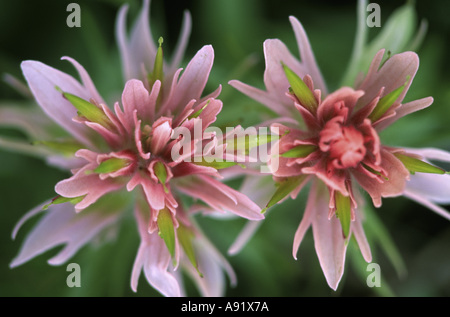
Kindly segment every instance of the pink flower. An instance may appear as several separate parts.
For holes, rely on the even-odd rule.
[[[23,73],[36,100],[47,115],[73,136],[69,143],[60,143],[60,149],[65,145],[74,146],[75,161],[71,167],[72,176],[55,184],[57,197],[27,214],[14,231],[14,237],[22,223],[42,209],[48,209],[45,216],[27,238],[19,254],[10,265],[15,267],[56,245],[63,243],[67,246],[48,263],[56,265],[65,262],[83,245],[107,228],[118,225],[128,203],[133,203],[141,241],[133,270],[131,285],[136,292],[138,278],[142,269],[150,284],[165,296],[183,296],[178,269],[179,265],[204,278],[194,277],[203,295],[220,296],[223,290],[223,276],[223,268],[234,282],[234,274],[228,264],[209,243],[190,219],[191,213],[183,210],[179,198],[182,193],[203,201],[218,212],[229,212],[251,220],[262,220],[260,208],[244,195],[220,182],[219,165],[206,163],[204,159],[211,154],[207,149],[210,143],[218,143],[216,134],[204,131],[215,121],[223,103],[216,98],[221,89],[206,97],[201,97],[213,64],[214,50],[208,45],[199,50],[181,75],[181,69],[176,71],[166,95],[162,90],[165,81],[161,46],[155,57],[154,80],[142,81],[133,78],[127,81],[120,101],[110,109],[100,96],[85,69],[71,58],[64,58],[72,63],[79,73],[82,83],[62,72],[36,61],[22,62]]]
[[[430,97],[406,103],[402,103],[419,66],[418,55],[410,51],[392,56],[383,63],[384,50],[380,50],[374,58],[367,74],[354,88],[344,87],[328,95],[323,79],[317,66],[305,32],[297,19],[290,17],[300,50],[301,62],[291,55],[284,44],[277,39],[264,41],[266,67],[264,78],[266,92],[236,81],[229,82],[232,86],[275,111],[279,116],[279,122],[271,125],[272,129],[279,131],[280,139],[275,147],[278,151],[272,159],[272,174],[279,187],[265,208],[269,208],[289,195],[294,198],[308,182],[312,184],[303,218],[295,234],[293,246],[293,256],[297,259],[297,251],[308,228],[312,226],[316,250],[320,264],[330,287],[336,290],[343,273],[348,239],[353,234],[366,261],[371,263],[372,257],[370,248],[362,227],[364,200],[360,193],[360,188],[368,193],[376,207],[380,207],[383,197],[407,196],[450,219],[450,214],[434,203],[449,203],[450,178],[443,170],[430,164],[427,160],[450,161],[450,153],[434,149],[420,150],[388,147],[381,144],[378,133],[405,115],[429,106],[434,100]],[[256,223],[247,229],[240,239],[248,238],[250,232],[255,230]],[[430,187],[437,189],[433,182],[437,183],[440,189],[434,195]],[[233,247],[233,252],[244,243],[240,240]]]

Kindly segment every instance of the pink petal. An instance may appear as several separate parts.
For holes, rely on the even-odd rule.
[[[188,162],[182,162],[172,167],[172,172],[175,178],[176,177],[181,177],[191,175],[199,174],[203,174],[210,175],[216,177],[221,177],[217,170],[214,168],[206,166],[202,166],[198,165]]]
[[[423,196],[419,193],[412,192],[407,189],[406,189],[404,193],[404,196],[409,198],[422,205],[433,211],[439,215],[449,220],[450,220],[450,212],[447,210],[435,204],[428,199],[425,195]]]
[[[189,11],[185,11],[180,35],[176,46],[174,50],[174,55],[170,64],[170,67],[168,71],[168,76],[172,76],[179,67],[179,66],[182,61],[188,42],[191,31],[192,25],[192,19]]]
[[[347,247],[347,241],[343,236],[341,222],[335,217],[328,219],[329,208],[328,207],[328,196],[325,188],[323,185],[321,189],[317,189],[314,206],[315,210],[312,220],[312,224],[315,247],[318,258],[328,284],[333,290],[336,290],[341,279],[344,271],[345,256]]]
[[[406,184],[406,189],[410,194],[414,193],[433,202],[441,204],[450,204],[450,175],[446,174],[442,175],[438,174],[416,173],[415,175],[411,175],[409,180]]]
[[[319,106],[317,110],[317,117],[319,122],[326,122],[333,117],[337,115],[335,106],[338,102],[342,102],[345,107],[348,108],[350,114],[359,98],[363,96],[364,92],[360,90],[354,90],[348,87],[343,87],[327,96]]]
[[[381,151],[381,163],[380,167],[386,171],[389,179],[381,183],[374,179],[355,169],[353,169],[352,174],[360,185],[368,192],[372,199],[375,207],[381,207],[381,197],[394,197],[402,194],[405,188],[406,180],[409,179],[409,172],[405,167],[401,161],[392,154],[383,148]]]
[[[61,90],[75,95],[86,100],[93,98],[90,92],[72,77],[58,70],[48,66],[40,62],[32,61],[24,61],[21,65],[23,73],[36,100],[47,115],[62,127],[70,133],[78,140],[84,144],[92,146],[90,140],[93,132],[84,125],[75,122],[71,119],[77,116],[77,109],[57,91],[55,87],[58,86]]]
[[[91,98],[86,100],[90,101],[90,99],[93,99],[96,103],[97,104],[105,104],[105,102],[98,92],[92,80],[87,72],[84,67],[75,60],[72,58],[65,56],[60,59],[69,61],[76,69],[82,81],[83,86],[85,87],[91,97]]]
[[[428,97],[413,101],[412,101],[402,105],[395,110],[395,115],[382,121],[373,125],[378,131],[380,131],[389,126],[399,119],[409,114],[426,108],[432,104],[434,100],[432,97]]]
[[[156,233],[150,234],[147,229],[148,225],[148,215],[145,214],[149,211],[147,210],[139,210],[139,207],[135,211],[135,215],[138,226],[139,233],[141,238],[141,242],[132,272],[131,285],[132,289],[136,292],[140,273],[143,268],[143,270],[148,282],[158,291],[165,296],[172,297],[180,297],[181,291],[178,282],[172,273],[168,271],[171,260],[170,254],[162,238]]]
[[[195,282],[202,296],[207,297],[218,297],[224,295],[225,287],[225,282],[224,269],[230,279],[233,286],[236,284],[236,276],[231,266],[228,262],[210,242],[204,237],[197,237],[193,243],[197,251],[197,258],[199,270],[203,275],[201,278],[192,265],[188,264],[186,268]]]
[[[357,214],[355,217],[355,221],[351,223],[351,230],[357,242],[364,259],[369,264],[372,260],[372,256],[370,246],[367,240],[362,224],[362,214],[358,209],[356,210]],[[358,206],[361,207],[361,205]]]
[[[148,91],[144,86],[142,81],[133,79],[126,82],[124,90],[122,94],[122,102],[124,111],[124,115],[126,116],[127,126],[129,127],[133,126],[133,114],[134,110],[137,110],[137,113],[140,119],[147,123],[153,122],[154,118],[154,114],[156,101],[159,91],[161,85],[159,81],[155,82],[152,88],[151,95]]]
[[[381,68],[379,68],[380,62],[380,54],[382,57],[382,50],[376,56],[370,67],[368,74],[362,84],[357,89],[365,91],[365,95],[359,100],[358,105],[364,105],[368,103],[377,96],[377,94],[382,87],[385,87],[384,94],[385,96],[397,88],[407,83],[405,88],[397,100],[401,103],[410,86],[419,66],[419,59],[416,53],[412,52],[406,52],[392,56],[387,60]]]
[[[162,185],[155,183],[147,173],[145,174],[138,172],[136,172],[131,180],[127,183],[127,190],[130,191],[134,189],[137,185],[141,185],[148,203],[153,209],[157,210],[161,210],[166,206],[165,201],[165,195],[164,190]]]
[[[296,38],[299,49],[300,54],[301,62],[307,69],[306,73],[302,77],[307,74],[311,76],[314,82],[316,88],[320,89],[324,95],[327,95],[327,89],[316,61],[309,42],[308,38],[304,29],[301,23],[294,17],[290,15],[289,19],[293,28]]]
[[[173,133],[172,124],[172,119],[162,117],[156,121],[152,127],[152,136],[150,150],[153,155],[158,155],[162,152],[169,142]]]
[[[213,64],[214,56],[214,51],[211,45],[207,45],[200,49],[189,63],[185,70],[176,84],[174,91],[170,98],[164,106],[163,112],[169,111],[174,113],[182,111],[180,110],[193,99],[200,100],[203,91],[206,85]]]
[[[18,255],[9,266],[16,267],[28,261],[34,257],[59,245],[66,244],[66,246],[55,256],[49,260],[49,264],[54,265],[59,265],[65,262],[73,256],[80,248],[91,240],[104,229],[117,221],[118,217],[118,213],[111,212],[105,213],[99,211],[91,210],[81,213],[76,213],[71,204],[51,205],[45,215],[27,236],[23,245]],[[28,214],[23,219],[29,219]],[[22,220],[18,223],[24,223]],[[35,214],[33,211],[30,213]]]
[[[182,192],[195,198],[201,199],[211,207],[219,211],[223,210],[231,212],[239,216],[252,220],[260,220],[265,217],[260,213],[260,208],[247,197],[235,190],[210,177],[200,175],[188,182],[185,181],[177,183],[177,189]]]
[[[323,199],[321,200],[317,197],[318,193],[318,186],[317,181],[314,181],[309,193],[306,208],[301,221],[297,229],[294,237],[293,246],[293,256],[297,261],[297,255],[299,247],[303,239],[306,232],[309,228],[312,222],[314,215],[316,209],[319,208],[318,203],[323,203],[324,201]],[[325,208],[322,205],[321,208]]]
[[[286,109],[290,106],[286,105],[280,105],[280,101],[278,97],[260,89],[251,86],[241,82],[237,80],[232,80],[227,82],[233,87],[242,93],[262,104],[266,106],[270,109],[282,116],[288,117],[292,114]]]
[[[121,188],[123,184],[112,179],[101,180],[98,174],[86,174],[87,171],[91,171],[96,168],[96,164],[88,164],[71,177],[71,178],[58,182],[55,187],[55,191],[61,196],[71,198],[77,197],[85,195],[84,199],[75,206],[78,211],[86,208],[97,201],[101,197],[110,192],[115,191]]]
[[[138,79],[143,78],[144,73],[142,71],[143,67],[148,72],[152,72],[157,49],[150,30],[149,20],[150,10],[150,0],[145,0],[138,19],[135,24],[132,30],[128,48],[130,54],[131,60],[129,61],[131,73],[128,75],[132,75],[126,79],[136,78]]]

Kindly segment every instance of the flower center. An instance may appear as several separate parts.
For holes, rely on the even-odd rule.
[[[364,158],[366,154],[366,150],[363,133],[355,128],[354,126],[343,126],[343,117],[338,116],[327,122],[320,134],[320,138],[319,145],[321,150],[329,154],[330,163],[336,168],[341,169],[352,167],[356,167]]]

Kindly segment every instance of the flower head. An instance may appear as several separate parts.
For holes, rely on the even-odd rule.
[[[24,61],[21,66],[33,96],[45,113],[70,134],[65,140],[52,140],[41,142],[38,146],[49,147],[70,157],[71,176],[55,185],[56,197],[33,210],[22,219],[14,231],[14,237],[24,221],[44,209],[47,214],[27,238],[19,254],[10,265],[15,267],[56,245],[66,243],[66,248],[48,262],[52,264],[61,264],[71,257],[79,248],[108,227],[118,224],[128,205],[132,204],[141,239],[141,244],[134,265],[131,284],[135,292],[141,269],[153,287],[166,296],[179,296],[183,294],[177,269],[180,265],[197,274],[194,278],[203,294],[219,296],[223,290],[222,283],[222,269],[226,270],[233,283],[236,277],[229,265],[208,242],[198,227],[191,219],[191,212],[183,208],[179,197],[183,194],[202,200],[216,211],[227,211],[252,220],[262,219],[258,206],[245,196],[220,182],[219,165],[205,164],[203,159],[210,154],[208,144],[219,143],[217,135],[206,130],[215,120],[222,107],[222,102],[216,98],[221,87],[207,97],[201,97],[215,58],[213,48],[208,45],[199,50],[183,72],[179,69],[169,76],[164,71],[162,60],[162,39],[158,50],[153,57],[155,68],[142,79],[130,79],[126,81],[121,100],[110,109],[99,94],[85,69],[73,59],[65,57],[79,72],[81,83],[71,76],[37,61]],[[147,13],[149,1],[145,1],[143,13]],[[162,88],[169,81],[168,90]],[[123,19],[123,8],[119,20]]]
[[[329,286],[335,290],[342,276],[348,239],[351,235],[355,236],[365,260],[370,263],[372,256],[362,226],[364,200],[360,193],[361,189],[368,193],[376,207],[380,207],[382,198],[406,195],[450,218],[449,214],[431,202],[427,193],[410,195],[409,185],[417,183],[415,173],[434,173],[444,182],[450,181],[445,171],[429,163],[426,156],[420,156],[421,151],[385,146],[380,141],[379,132],[405,115],[429,106],[434,100],[430,97],[403,104],[404,98],[418,69],[419,61],[417,54],[410,52],[399,53],[384,60],[385,51],[381,50],[376,54],[365,77],[353,87],[343,87],[329,94],[316,64],[306,35],[299,21],[291,16],[291,22],[300,48],[301,62],[295,59],[280,40],[265,40],[264,47],[266,66],[264,80],[267,91],[262,91],[237,81],[230,81],[231,85],[251,97],[265,104],[279,115],[278,122],[270,124],[274,132],[279,131],[280,138],[273,151],[271,170],[274,180],[279,184],[276,192],[267,204],[266,210],[289,195],[294,198],[308,182],[312,182],[305,213],[294,237],[293,254],[297,259],[297,251],[308,228],[312,225],[317,255]],[[441,159],[449,160],[447,155]]]

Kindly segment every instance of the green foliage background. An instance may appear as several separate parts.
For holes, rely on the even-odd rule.
[[[382,223],[385,230],[369,225],[366,233],[373,241],[381,235],[381,243],[373,243],[374,262],[380,263],[383,279],[382,288],[369,288],[366,284],[367,270],[359,251],[350,243],[344,277],[336,293],[328,288],[315,253],[311,230],[301,245],[298,262],[291,255],[293,237],[303,213],[306,198],[304,193],[295,201],[289,201],[272,209],[252,241],[237,255],[228,258],[237,273],[238,285],[227,289],[226,296],[450,296],[450,227],[448,221],[428,210],[404,198],[384,199],[383,206],[375,211],[377,218],[369,221]],[[262,42],[268,38],[280,38],[297,55],[297,48],[288,17],[293,14],[304,24],[320,67],[331,90],[337,88],[348,64],[352,49],[356,23],[356,1],[342,1],[248,0],[188,0],[184,1],[152,0],[151,25],[154,37],[164,36],[165,53],[170,54],[177,39],[184,9],[190,10],[193,18],[192,33],[184,65],[204,44],[212,44],[215,50],[215,62],[207,88],[208,93],[222,83],[223,91],[220,97],[225,105],[217,124],[240,124],[247,126],[259,122],[266,112],[264,108],[226,84],[230,79],[238,79],[262,88],[264,65]],[[123,223],[117,239],[102,245],[84,247],[70,262],[80,263],[82,271],[82,287],[71,289],[66,286],[66,266],[52,267],[45,262],[61,248],[54,249],[11,271],[9,264],[18,251],[25,236],[37,219],[27,222],[15,242],[11,240],[11,231],[18,219],[36,205],[54,195],[54,185],[68,174],[50,167],[38,159],[0,150],[0,296],[159,296],[141,276],[137,295],[132,292],[130,286],[131,271],[139,240],[133,220]],[[48,0],[34,1],[17,0],[0,2],[0,72],[9,73],[21,79],[20,62],[27,59],[38,60],[74,75],[74,69],[59,57],[66,55],[76,58],[88,71],[101,94],[110,102],[117,100],[124,85],[114,33],[116,13],[123,3],[130,3],[128,22],[133,21],[141,7],[140,1],[109,0],[85,1]],[[417,0],[415,4],[418,19],[427,19],[429,26],[427,37],[418,52],[421,62],[419,71],[407,96],[408,101],[432,95],[435,100],[431,107],[402,119],[382,135],[384,142],[392,145],[434,147],[450,150],[450,81],[449,2]],[[242,220],[219,221],[207,218],[198,218],[199,224],[224,255],[244,224]],[[71,1],[81,5],[81,28],[68,28],[66,7]],[[23,98],[7,85],[0,83],[0,106],[23,102]],[[383,24],[390,14],[405,1],[380,1]],[[199,295],[187,280],[189,295]],[[16,131],[1,128],[0,133],[19,135]],[[370,29],[370,37],[377,35],[379,29]]]

